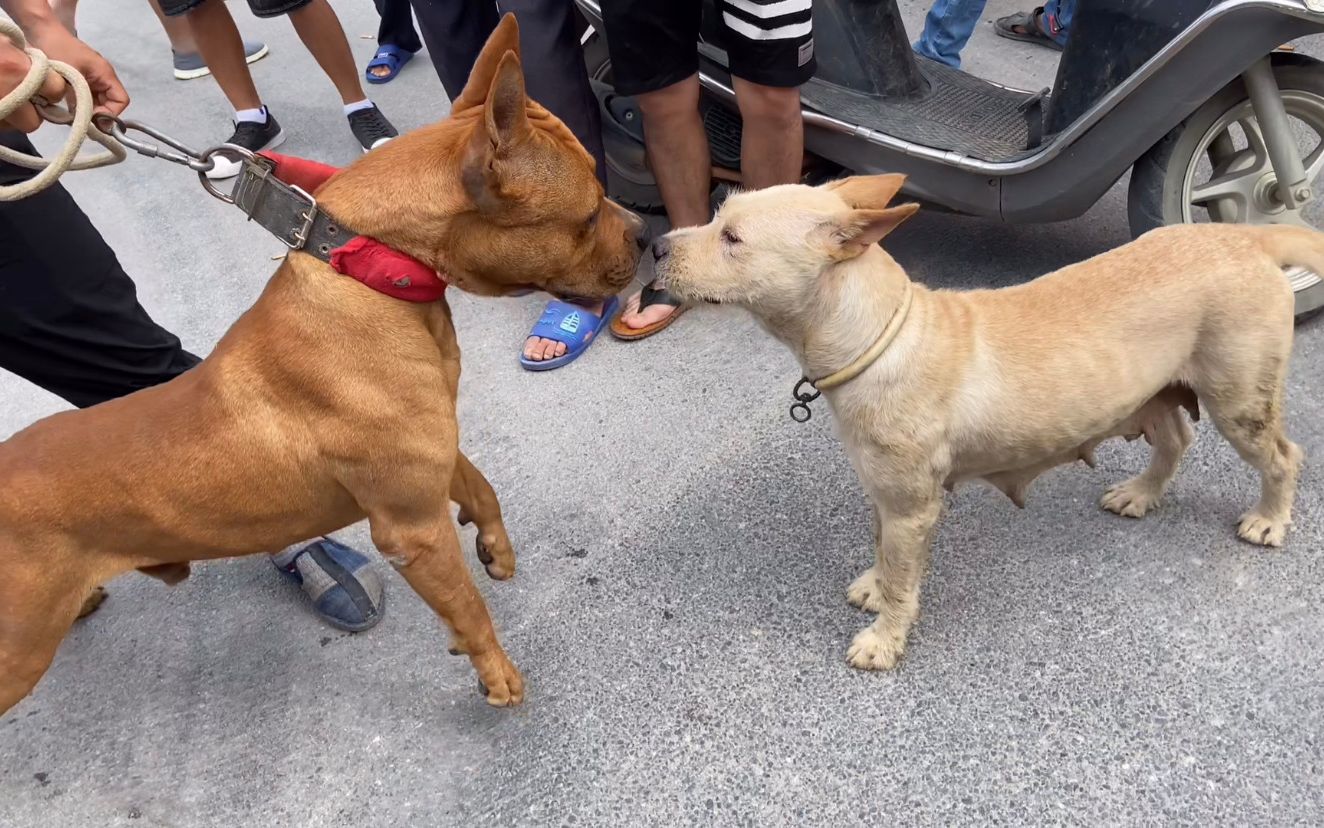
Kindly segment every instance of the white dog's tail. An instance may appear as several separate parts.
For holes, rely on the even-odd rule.
[[[1305,227],[1285,225],[1268,225],[1255,228],[1255,235],[1263,250],[1282,268],[1297,266],[1305,268],[1324,278],[1324,233]]]

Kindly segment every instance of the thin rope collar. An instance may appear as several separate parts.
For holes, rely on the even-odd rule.
[[[796,402],[790,407],[790,415],[795,422],[805,423],[813,416],[808,404],[818,398],[823,391],[839,387],[856,378],[878,360],[897,337],[908,315],[914,295],[913,287],[908,280],[901,304],[891,317],[878,338],[869,348],[844,368],[815,380],[802,376],[791,393]],[[807,384],[813,391],[802,390]]]

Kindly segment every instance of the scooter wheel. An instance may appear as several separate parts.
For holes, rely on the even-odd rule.
[[[1324,230],[1324,195],[1315,181],[1324,170],[1324,63],[1300,54],[1277,52],[1272,55],[1273,72],[1301,150],[1314,195],[1301,206],[1289,209],[1277,196],[1272,166],[1244,84],[1239,78],[1228,84],[1150,149],[1133,167],[1128,197],[1130,226],[1134,237],[1163,225],[1210,222],[1307,224]],[[1297,268],[1288,273],[1296,298],[1296,310],[1298,317],[1324,309],[1324,276]]]

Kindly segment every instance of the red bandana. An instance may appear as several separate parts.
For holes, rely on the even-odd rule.
[[[342,246],[332,250],[329,255],[330,264],[337,272],[350,277],[379,292],[402,300],[419,303],[434,302],[443,296],[447,283],[440,273],[418,260],[367,236],[356,236]],[[340,169],[319,162],[268,152],[258,153],[275,163],[274,177],[285,183],[312,193]]]

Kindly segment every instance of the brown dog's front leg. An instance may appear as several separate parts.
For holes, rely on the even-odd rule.
[[[453,636],[452,650],[467,654],[477,672],[488,703],[498,707],[519,704],[523,698],[523,679],[500,645],[485,605],[463,560],[455,527],[448,517],[428,525],[400,525],[373,516],[370,520],[373,541],[386,559],[401,573],[410,585],[449,626]]]
[[[490,484],[463,453],[458,453],[450,487],[450,498],[460,505],[458,519],[461,525],[477,524],[476,553],[491,578],[503,581],[513,576],[515,569],[515,557],[512,545],[505,528],[498,499]]]

